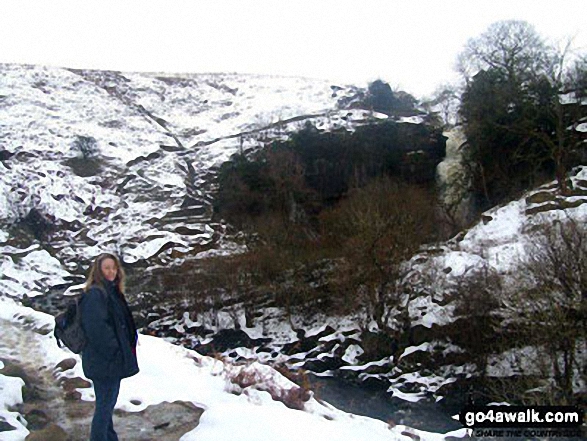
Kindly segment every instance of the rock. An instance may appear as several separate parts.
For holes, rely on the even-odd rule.
[[[569,209],[576,208],[585,203],[587,203],[587,199],[578,199],[576,200],[571,200],[573,201],[565,200],[561,201],[559,205],[561,209],[565,210]]]
[[[408,431],[402,431],[401,434],[410,438],[416,441],[418,441],[422,438],[416,434],[412,433]]]
[[[77,363],[77,361],[73,358],[67,358],[55,366],[56,371],[58,369],[62,371],[73,369]]]
[[[528,215],[534,215],[534,214],[557,210],[560,208],[558,204],[554,203],[545,203],[545,204],[530,208],[525,210],[525,214]]]
[[[431,333],[431,329],[426,327],[422,325],[416,325],[411,327],[408,331],[401,336],[401,340],[402,346],[418,346],[423,343],[430,341],[432,332]]]
[[[0,433],[5,432],[16,430],[17,429],[5,421],[1,421],[0,419]]]
[[[38,334],[45,336],[51,334],[49,333],[53,332],[53,327],[51,326],[42,326],[44,327],[32,329],[32,330]]]
[[[186,433],[192,430],[198,426],[200,418],[204,410],[189,402],[176,401],[172,403],[162,403],[157,405],[153,405],[140,412],[126,412],[115,410],[114,415],[114,426],[121,440],[125,439],[150,440],[178,440]],[[140,438],[133,438],[130,434],[140,434]]]
[[[13,153],[8,151],[3,149],[4,150],[0,150],[0,161],[7,161],[15,154]]]
[[[24,417],[27,422],[27,429],[30,431],[36,431],[44,429],[49,423],[50,419],[44,411],[37,409],[32,409],[25,414]]]
[[[89,388],[92,386],[91,383],[86,380],[79,377],[72,378],[66,378],[62,380],[61,384],[64,390],[67,392],[75,391],[75,389],[82,388]]]
[[[17,377],[22,379],[28,387],[31,383],[31,379],[22,367],[10,361],[6,360],[2,360],[4,367],[0,370],[0,374],[11,377]]]
[[[297,333],[298,341],[291,342],[284,345],[281,350],[281,353],[288,355],[293,355],[293,354],[310,352],[318,348],[321,344],[320,339],[329,335],[330,335],[336,331],[331,326],[327,326],[324,330],[317,334],[309,337],[305,337],[305,330],[298,330]]]
[[[546,202],[550,202],[555,201],[556,197],[553,193],[546,191],[540,191],[540,192],[533,194],[530,196],[526,198],[526,202],[528,205],[533,204],[542,204]]]
[[[219,352],[221,353],[231,349],[242,347],[251,349],[257,346],[259,346],[271,340],[269,339],[253,339],[249,337],[247,333],[242,330],[232,329],[223,329],[218,332],[210,343],[196,347],[197,352],[203,355],[210,355]]]
[[[345,365],[346,363],[339,358],[323,357],[318,360],[310,360],[304,363],[303,368],[305,370],[317,373],[323,373],[323,372],[336,370]]]
[[[361,336],[361,346],[364,351],[365,352],[356,358],[362,361],[380,360],[395,354],[398,348],[398,342],[396,341],[385,333],[363,332]]]
[[[69,401],[80,401],[81,399],[81,394],[79,391],[75,390],[70,390],[72,391],[66,391],[64,395],[64,400]]]
[[[25,441],[68,441],[68,436],[66,432],[59,426],[55,424],[51,424],[41,430],[32,432],[25,438]]]

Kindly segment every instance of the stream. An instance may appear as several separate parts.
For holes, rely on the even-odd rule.
[[[383,387],[368,386],[352,383],[346,380],[333,377],[320,377],[309,374],[311,387],[315,392],[316,397],[327,402],[341,410],[351,413],[381,420],[385,422],[406,425],[418,429],[431,432],[444,433],[462,428],[459,422],[451,418],[450,414],[438,404],[423,402],[409,402],[391,397]]]

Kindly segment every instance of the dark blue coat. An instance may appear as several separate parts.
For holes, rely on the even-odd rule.
[[[136,355],[136,345],[138,336],[132,315],[125,300],[119,293],[115,284],[107,281],[104,287],[93,286],[83,295],[81,303],[82,325],[86,336],[87,342],[82,352],[82,365],[84,373],[90,379],[125,378],[135,375],[139,370]]]

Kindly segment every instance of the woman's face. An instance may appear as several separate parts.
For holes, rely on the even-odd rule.
[[[118,270],[116,263],[112,258],[106,258],[101,262],[100,269],[105,279],[109,281],[114,281],[116,278]]]

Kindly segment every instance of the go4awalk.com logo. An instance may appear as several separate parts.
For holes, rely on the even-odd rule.
[[[581,436],[581,427],[584,421],[584,411],[578,407],[570,406],[469,406],[459,413],[459,420],[466,428],[473,429],[476,436],[501,436],[532,437]]]

